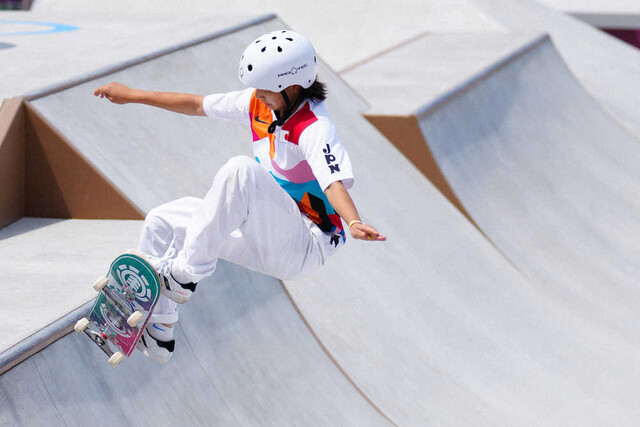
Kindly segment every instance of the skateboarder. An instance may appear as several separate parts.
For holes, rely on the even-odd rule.
[[[95,90],[95,95],[118,104],[140,103],[188,115],[212,117],[240,122],[251,127],[255,159],[240,156],[232,158],[220,169],[204,199],[189,197],[164,204],[150,211],[145,220],[138,249],[146,253],[161,277],[162,295],[143,338],[144,353],[153,360],[163,363],[169,359],[174,349],[172,326],[178,319],[177,304],[185,303],[196,289],[196,283],[214,272],[218,257],[283,280],[307,274],[320,266],[346,242],[345,227],[353,238],[368,241],[387,240],[374,227],[363,223],[348,192],[354,181],[350,160],[337,134],[324,102],[325,85],[316,79],[316,58],[314,48],[308,39],[294,31],[282,30],[267,33],[250,43],[241,56],[238,72],[239,78],[249,88],[242,91],[204,96],[180,93],[156,92],[134,89],[119,83],[110,83]]]

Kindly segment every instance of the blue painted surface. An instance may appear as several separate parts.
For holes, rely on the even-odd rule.
[[[0,32],[0,36],[18,36],[27,35],[46,34],[63,32],[74,31],[78,30],[80,27],[64,24],[44,22],[29,21],[0,20],[0,25],[5,24],[14,24],[44,27],[40,29],[34,29],[26,31]]]

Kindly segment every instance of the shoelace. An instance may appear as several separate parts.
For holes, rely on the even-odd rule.
[[[170,270],[172,261],[176,254],[176,251],[174,247],[175,237],[174,235],[166,251],[162,257],[160,257],[158,262],[155,267],[157,272],[164,275],[170,274]]]

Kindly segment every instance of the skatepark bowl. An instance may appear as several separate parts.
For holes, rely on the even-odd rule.
[[[202,281],[175,325],[176,352],[168,364],[157,365],[138,352],[113,369],[100,349],[82,334],[71,333],[74,322],[85,315],[96,296],[90,285],[119,253],[136,246],[144,215],[157,205],[187,195],[204,196],[216,171],[233,155],[251,155],[248,130],[239,124],[182,116],[139,105],[117,106],[92,96],[94,88],[112,80],[143,88],[207,94],[242,89],[236,74],[236,55],[256,36],[297,23],[281,17],[224,11],[198,16],[104,18],[95,14],[51,15],[67,30],[27,36],[9,35],[0,40],[2,55],[32,71],[37,57],[60,70],[0,88],[0,174],[0,260],[0,318],[8,331],[0,334],[0,426],[172,425],[437,426],[629,426],[640,425],[639,328],[640,154],[637,114],[617,106],[632,103],[616,84],[601,84],[601,67],[579,59],[584,48],[562,33],[563,24],[602,47],[602,55],[633,50],[606,49],[614,41],[527,0],[442,2],[429,0],[416,13],[439,11],[477,25],[473,32],[445,31],[446,19],[438,20],[438,35],[424,29],[351,63],[339,74],[319,59],[319,77],[329,86],[328,108],[353,162],[356,183],[350,192],[364,218],[388,236],[388,242],[373,244],[352,239],[316,273],[283,281],[221,260],[214,275]],[[14,12],[22,21],[49,16],[43,12]],[[337,36],[355,29],[336,25]],[[630,56],[629,76],[640,59]],[[344,47],[337,61],[345,65]],[[105,55],[90,55],[102,46]]]

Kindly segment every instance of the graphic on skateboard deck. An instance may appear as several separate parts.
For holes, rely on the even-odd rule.
[[[125,356],[129,357],[136,347],[148,322],[152,312],[159,298],[160,290],[160,282],[156,271],[146,260],[141,252],[131,251],[117,257],[110,265],[107,275],[100,278],[94,283],[94,289],[99,292],[94,304],[86,317],[78,321],[74,329],[79,333],[84,332],[110,357],[109,364],[116,367]],[[112,346],[118,348],[114,353]]]

